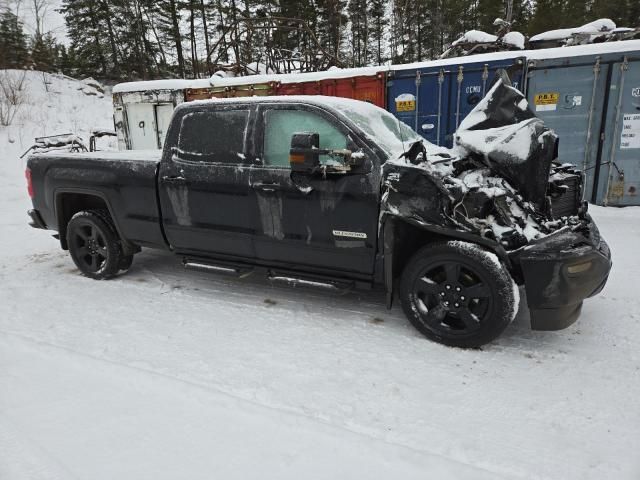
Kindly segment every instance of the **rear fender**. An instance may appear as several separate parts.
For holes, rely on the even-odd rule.
[[[137,250],[136,246],[132,244],[125,238],[121,229],[114,211],[107,197],[104,193],[95,190],[79,189],[74,188],[70,189],[58,189],[54,192],[55,204],[55,213],[58,226],[58,230],[61,246],[64,250],[68,250],[66,238],[66,231],[68,223],[73,215],[80,211],[92,209],[106,209],[109,213],[122,243],[123,252],[127,255],[135,253]]]

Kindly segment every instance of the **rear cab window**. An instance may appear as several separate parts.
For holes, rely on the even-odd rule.
[[[210,110],[189,112],[184,115],[181,121],[179,136],[177,144],[177,155],[180,160],[210,163],[246,163],[245,149],[249,111],[248,107],[239,109]]]

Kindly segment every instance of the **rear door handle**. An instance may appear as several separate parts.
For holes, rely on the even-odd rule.
[[[260,190],[267,192],[273,192],[280,189],[281,185],[277,183],[268,183],[256,182],[258,183],[254,183],[250,186],[255,189]]]
[[[162,181],[166,183],[181,183],[186,181],[186,178],[181,176],[162,176]]]

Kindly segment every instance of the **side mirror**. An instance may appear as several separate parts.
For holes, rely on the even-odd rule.
[[[292,135],[291,139],[289,161],[292,172],[312,174],[316,172],[320,169],[320,162],[319,157],[321,152],[319,148],[319,134],[310,132],[297,132]]]

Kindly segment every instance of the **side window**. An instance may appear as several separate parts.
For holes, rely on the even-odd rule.
[[[274,166],[289,166],[289,153],[292,134],[298,132],[315,132],[319,134],[321,149],[345,149],[347,145],[347,137],[329,121],[317,114],[312,112],[295,110],[270,110],[265,113],[264,144],[264,164]],[[334,161],[327,155],[320,155],[320,163],[328,163]]]
[[[244,152],[244,142],[249,110],[227,110],[225,111],[199,111],[186,114],[182,119],[178,143],[179,157],[185,160],[203,162],[244,163],[245,159]]]

